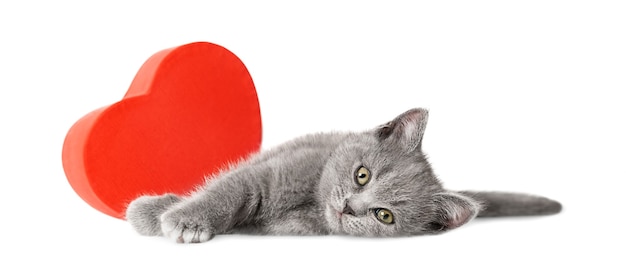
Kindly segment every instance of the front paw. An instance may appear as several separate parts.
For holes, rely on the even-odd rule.
[[[161,216],[161,229],[164,236],[174,240],[179,243],[197,243],[209,241],[214,236],[213,231],[208,221],[202,219],[202,215],[199,213],[195,213],[192,211],[186,211],[185,207],[180,209],[173,209],[166,212]]]
[[[161,235],[161,227],[159,217],[173,205],[179,202],[181,199],[175,195],[171,194],[166,194],[161,196],[143,196],[136,199],[129,204],[126,211],[126,219],[137,232],[143,235],[152,236]]]

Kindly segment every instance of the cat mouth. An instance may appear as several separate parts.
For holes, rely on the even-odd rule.
[[[335,220],[340,224],[342,224],[343,212],[338,210],[333,206],[329,204],[328,206],[327,204],[327,209],[328,213],[330,216],[334,216]]]
[[[344,215],[343,211],[338,210],[333,207],[331,207],[331,208],[335,215],[336,219],[338,222],[341,227],[343,224],[344,219]]]
[[[335,211],[336,215],[339,220],[340,222],[343,215],[343,213],[337,210],[333,209]]]

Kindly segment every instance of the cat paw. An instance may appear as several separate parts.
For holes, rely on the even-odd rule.
[[[160,196],[142,196],[136,199],[129,204],[126,210],[126,219],[130,224],[139,234],[149,236],[156,236],[162,234],[160,221],[159,217],[173,205],[181,200],[180,198],[172,194],[167,194]]]
[[[187,213],[182,209],[173,209],[168,211],[161,216],[161,230],[164,236],[174,240],[179,243],[199,243],[208,241],[214,236],[213,231],[207,221],[204,221],[199,218],[200,215],[195,215]]]

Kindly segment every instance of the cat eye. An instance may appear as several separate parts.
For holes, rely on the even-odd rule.
[[[371,174],[369,170],[363,166],[360,166],[355,172],[355,179],[356,183],[362,186],[366,185],[370,180]]]
[[[391,224],[394,223],[394,219],[393,214],[389,210],[381,208],[375,210],[375,215],[377,219],[383,223],[387,224]]]

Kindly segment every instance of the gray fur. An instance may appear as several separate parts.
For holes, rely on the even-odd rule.
[[[561,204],[553,200],[543,197],[527,194],[500,192],[487,192],[463,191],[461,192],[475,199],[483,202],[485,207],[479,214],[478,217],[491,217],[514,216],[527,216],[540,215],[555,214],[560,212],[562,208]]]
[[[426,109],[412,109],[385,124],[368,131],[356,133],[327,133],[307,135],[251,157],[209,179],[198,190],[186,197],[177,197],[171,194],[160,196],[143,196],[131,202],[125,216],[134,229],[143,235],[161,235],[184,243],[208,241],[216,234],[234,233],[310,235],[341,234],[363,236],[404,236],[440,233],[463,225],[477,216],[538,215],[558,213],[561,208],[559,203],[545,198],[523,194],[488,192],[457,192],[445,190],[435,175],[420,146],[428,116]],[[370,171],[369,175],[358,171]]]
[[[126,218],[133,228],[135,228],[141,235],[161,235],[160,216],[174,204],[180,201],[182,199],[172,194],[167,194],[160,196],[142,196],[133,201],[128,207],[126,213]]]

